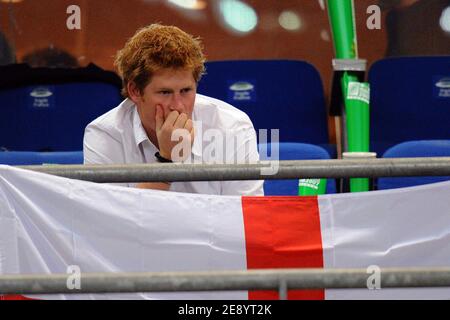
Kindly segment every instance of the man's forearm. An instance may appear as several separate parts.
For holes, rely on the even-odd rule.
[[[168,191],[170,188],[170,183],[162,182],[151,182],[147,183],[139,183],[135,186],[138,188],[145,189],[150,189]]]

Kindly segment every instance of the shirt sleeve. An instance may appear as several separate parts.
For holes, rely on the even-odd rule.
[[[105,130],[94,125],[90,124],[85,129],[83,144],[83,148],[84,164],[113,164],[124,163],[123,150],[121,143]]]
[[[226,160],[228,164],[237,163],[242,163],[246,164],[258,162],[260,160],[257,145],[256,133],[251,122],[243,126],[241,126],[233,131],[236,133],[234,138],[235,148],[226,148]],[[223,195],[259,196],[263,196],[264,194],[263,188],[264,180],[240,180],[236,181],[223,181],[221,193]],[[230,139],[226,140],[230,142]],[[229,150],[234,150],[230,152]]]
[[[91,124],[86,127],[83,142],[83,148],[84,164],[116,164],[125,163],[123,147],[120,141],[116,139],[109,133],[105,130],[94,125]],[[135,187],[137,183],[107,183],[111,185],[127,187]]]

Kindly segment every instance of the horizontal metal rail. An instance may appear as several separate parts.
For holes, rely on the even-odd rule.
[[[193,272],[129,273],[80,273],[80,289],[70,289],[67,284],[70,274],[38,275],[0,275],[0,294],[21,294],[86,293],[163,292],[188,291],[260,290],[277,290],[335,288],[347,289],[352,288],[368,288],[368,282],[373,273],[368,273],[367,269],[261,269],[257,270],[235,271]],[[450,268],[392,268],[380,269],[380,288],[421,287],[450,287]],[[284,292],[280,292],[280,296],[285,296]]]
[[[301,178],[334,178],[357,177],[385,177],[408,176],[450,176],[450,157],[431,157],[429,158],[386,158],[374,159],[312,160],[278,161],[264,161],[247,164],[159,164],[107,165],[55,165],[33,166],[17,166],[22,168],[74,179],[105,183],[120,183],[170,181],[209,181],[242,180],[288,179]],[[271,167],[273,174],[267,174]]]

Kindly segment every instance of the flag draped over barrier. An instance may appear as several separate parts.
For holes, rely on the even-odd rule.
[[[353,194],[326,195],[317,197],[246,197],[205,195],[134,189],[73,180],[0,165],[0,274],[66,273],[68,266],[76,265],[84,272],[120,272],[238,270],[269,268],[366,268],[372,265],[382,267],[429,267],[450,266],[450,183],[446,182],[411,188]],[[287,297],[291,299],[343,299],[450,298],[450,288],[433,288],[385,289],[377,290],[359,289],[292,290]],[[97,299],[124,298],[169,299],[269,299],[279,297],[276,292],[254,291],[213,292],[203,292],[49,295],[29,296],[33,298]]]

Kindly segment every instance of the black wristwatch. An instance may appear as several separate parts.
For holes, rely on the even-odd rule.
[[[159,152],[157,152],[156,151],[155,156],[158,162],[163,163],[172,163],[173,161],[169,159],[167,159],[161,156]]]

